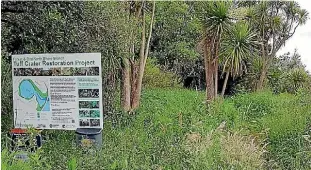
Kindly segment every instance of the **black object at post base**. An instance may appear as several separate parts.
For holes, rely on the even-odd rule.
[[[98,128],[77,128],[76,131],[76,143],[80,146],[84,146],[82,147],[88,146],[92,146],[101,147],[102,145],[102,129]]]

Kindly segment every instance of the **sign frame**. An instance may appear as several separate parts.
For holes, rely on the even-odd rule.
[[[103,128],[102,73],[101,53],[46,53],[44,54],[30,54],[12,55],[12,67],[13,97],[14,127],[24,129],[30,127],[41,129],[51,129],[74,130],[78,128]]]

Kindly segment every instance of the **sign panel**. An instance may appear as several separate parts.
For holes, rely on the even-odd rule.
[[[42,129],[55,129],[74,130],[78,128],[103,128],[102,92],[101,57],[101,53],[73,53],[71,54],[35,54],[13,55],[12,60],[13,90],[14,124],[16,128],[23,128],[32,127]]]

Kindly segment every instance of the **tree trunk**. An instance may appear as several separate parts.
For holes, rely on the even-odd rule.
[[[214,98],[215,91],[214,90],[214,85],[213,68],[213,64],[211,58],[211,54],[210,43],[207,36],[207,38],[204,41],[204,63],[205,67],[206,83],[206,94],[207,104],[209,104]]]
[[[153,1],[153,5],[152,16],[150,25],[149,30],[149,34],[147,42],[147,45],[145,50],[145,54],[144,65],[146,65],[147,59],[149,52],[150,43],[152,34],[153,25],[154,21],[155,9],[155,1]]]
[[[133,110],[139,106],[139,102],[141,93],[141,88],[142,84],[141,84],[140,80],[143,75],[144,69],[144,62],[145,40],[146,42],[145,35],[145,14],[143,11],[143,23],[141,35],[140,49],[139,58],[139,62],[138,71],[136,77],[137,81],[136,79],[135,89],[133,95],[132,103],[131,105]]]
[[[216,59],[215,62],[214,66],[215,64],[215,88],[214,86],[215,94],[215,98],[217,98],[218,94],[218,59]]]
[[[262,68],[261,73],[258,84],[257,85],[257,90],[262,90],[264,87],[265,81],[267,77],[268,69],[269,69],[271,64],[273,60],[273,58],[276,54],[274,53],[272,54],[267,55],[263,63],[263,67]]]
[[[264,62],[263,66],[259,80],[257,86],[257,90],[262,90],[264,85],[264,81],[266,77],[267,69],[266,65]]]
[[[130,59],[126,57],[122,58],[121,62],[122,66],[121,75],[121,81],[120,86],[121,84],[120,104],[123,111],[130,111],[131,107],[132,99],[132,93],[135,89],[135,86],[132,85],[135,84],[136,77],[132,77],[136,75],[132,73],[134,73],[136,68],[135,69],[134,56],[135,47],[134,36],[134,28],[130,28],[129,43],[129,55]],[[133,14],[130,9],[131,8],[128,8],[129,16],[128,20],[130,23],[131,17]],[[141,7],[139,7],[135,14],[136,18],[138,18],[138,15],[141,9]]]
[[[224,97],[225,91],[227,84],[228,79],[229,77],[229,73],[231,72],[227,71],[226,74],[225,80],[222,88],[221,97]]]
[[[133,98],[132,109],[137,109],[135,108],[139,107],[141,94],[142,87],[142,83],[145,67],[148,55],[150,43],[152,32],[153,23],[154,19],[155,7],[155,1],[153,1],[153,7],[152,16],[150,24],[149,35],[148,34],[147,46],[146,43],[146,29],[145,18],[145,14],[143,11],[143,18],[142,35],[140,51],[139,58],[139,71],[137,77],[136,89],[134,95],[133,93]]]
[[[134,62],[132,62],[131,65],[131,91],[130,99],[131,103],[131,109],[133,108],[135,101],[134,102],[135,96],[136,94],[137,96],[137,81],[138,69],[138,65]]]
[[[257,91],[263,89],[263,88],[264,81],[266,77],[267,65],[266,67],[267,63],[266,52],[265,45],[266,45],[263,40],[265,39],[262,37],[261,51],[262,55],[263,62],[261,63],[263,63],[260,77],[258,82],[257,85],[256,89]],[[264,35],[265,31],[263,28],[262,35]]]
[[[130,80],[130,68],[128,58],[124,58],[122,62],[123,62],[123,67],[121,71],[122,76],[121,83],[121,108],[125,111],[129,111],[131,106],[130,105],[131,101],[130,100],[131,91]]]
[[[208,70],[207,78],[208,77],[207,81],[208,95],[209,95],[207,99],[208,99],[208,102],[211,102],[215,97],[215,91],[214,86],[215,88],[214,79],[214,65],[212,64],[212,60],[210,59],[207,67],[208,67],[207,71]]]
[[[219,58],[218,60],[219,54],[219,50],[221,38],[221,33],[218,38],[218,41],[215,48],[215,57],[214,55],[215,59],[214,58],[215,66],[215,88],[214,86],[215,90],[214,88],[215,92],[215,98],[217,98],[218,94],[218,72]],[[215,40],[217,40],[216,37]]]

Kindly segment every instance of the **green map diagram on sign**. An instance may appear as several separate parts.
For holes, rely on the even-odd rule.
[[[18,95],[22,98],[26,100],[30,100],[35,99],[36,101],[37,106],[36,109],[38,111],[50,111],[50,98],[48,95],[48,89],[45,85],[46,89],[41,89],[30,79],[25,79],[21,81],[18,86]]]

